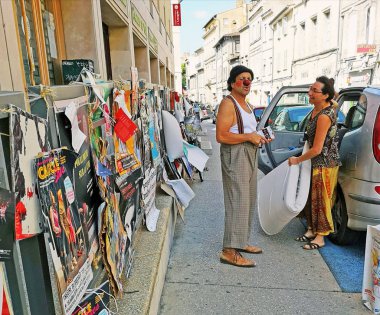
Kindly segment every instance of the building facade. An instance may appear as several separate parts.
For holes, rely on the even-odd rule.
[[[205,103],[212,104],[216,96],[219,102],[224,94],[220,88],[217,96],[217,90],[218,70],[216,58],[216,45],[222,37],[228,34],[236,33],[242,26],[246,24],[246,3],[242,0],[236,0],[236,8],[222,12],[215,15],[203,26],[204,32],[203,36],[204,42],[203,49],[204,47],[204,69],[205,73],[204,77],[205,81]],[[219,73],[219,80],[223,74]],[[230,72],[226,67],[227,70],[223,70]]]
[[[174,88],[174,58],[173,35],[171,19],[171,5],[170,0],[129,1],[125,0],[94,0],[88,1],[64,0],[18,0],[14,1],[0,0],[0,21],[2,25],[0,51],[0,62],[2,75],[0,79],[0,90],[24,91],[28,86],[39,85],[55,85],[64,83],[62,72],[62,60],[81,59],[93,60],[95,73],[100,74],[101,79],[131,79],[131,67],[137,67],[139,78],[152,83]]]
[[[376,30],[380,29],[380,0],[258,0],[240,4],[246,8],[242,11],[246,17],[241,20],[248,21],[235,30],[239,37],[240,54],[238,62],[251,68],[255,74],[248,99],[254,106],[266,106],[274,95],[282,86],[290,85],[311,84],[320,74],[336,79],[335,87],[339,89],[345,87],[380,83],[379,57],[380,35]],[[212,104],[212,96],[217,97],[218,103],[224,95],[227,77],[224,73],[226,67],[230,70],[232,63],[227,64],[223,51],[232,40],[226,40],[226,36],[236,32],[225,33],[217,31],[223,24],[221,17],[226,11],[213,16],[204,28],[204,54],[206,97],[206,102]],[[238,38],[234,37],[233,41],[237,42]]]
[[[380,84],[379,57],[380,35],[376,30],[380,30],[380,2],[375,0],[357,1],[352,0],[342,2],[340,20],[341,29],[340,36],[340,45],[341,47],[337,72],[337,83],[342,87],[372,84]]]

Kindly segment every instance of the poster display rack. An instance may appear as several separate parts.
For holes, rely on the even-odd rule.
[[[75,314],[85,305],[92,305],[101,311],[109,301],[108,293],[120,299],[123,291],[121,279],[127,276],[132,267],[135,231],[144,223],[150,231],[154,231],[159,213],[154,202],[157,183],[171,179],[167,172],[167,157],[163,133],[162,110],[173,111],[174,95],[168,88],[150,85],[138,79],[138,72],[134,67],[131,81],[98,81],[88,70],[81,74],[82,81],[72,85],[47,87],[41,86],[30,87],[28,91],[29,99],[26,103],[22,92],[0,93],[0,172],[0,223],[9,233],[0,234],[0,263],[4,272],[2,287],[9,296],[8,306],[10,314]],[[98,295],[105,291],[104,303],[100,305]]]

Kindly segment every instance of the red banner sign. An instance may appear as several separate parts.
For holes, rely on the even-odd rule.
[[[181,26],[181,11],[180,4],[174,4],[172,5],[173,13],[173,25],[176,26]]]
[[[376,45],[374,44],[359,44],[361,45],[357,45],[357,53],[376,53]]]

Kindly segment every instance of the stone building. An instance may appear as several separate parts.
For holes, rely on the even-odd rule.
[[[0,0],[0,22],[3,27],[0,33],[0,63],[1,67],[0,90],[24,90],[31,85],[55,85],[63,83],[62,70],[62,60],[81,59],[91,59],[94,63],[94,71],[104,79],[131,79],[131,65],[138,68],[139,77],[149,82],[174,88],[174,69],[172,29],[170,0],[159,1],[155,0],[144,1],[136,0],[95,0],[87,1],[65,0]]]

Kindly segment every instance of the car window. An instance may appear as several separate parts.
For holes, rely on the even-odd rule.
[[[281,111],[275,120],[273,125],[273,129],[277,131],[283,130],[288,131],[300,131],[301,123],[304,119],[312,110],[313,106],[296,106],[294,107],[286,108]]]
[[[270,115],[268,120],[268,124],[272,127],[273,130],[299,131],[300,123],[310,110],[306,108],[301,109],[294,111],[289,109],[293,108],[302,107],[309,107],[309,100],[307,92],[299,92],[295,93],[287,93],[282,96],[275,107],[273,109]],[[282,111],[287,110],[284,112]]]
[[[354,95],[343,95],[339,101],[340,108],[338,114],[338,123],[342,123],[350,130],[358,128],[364,123],[365,116],[367,108],[367,100],[364,94],[359,95],[358,93]]]

